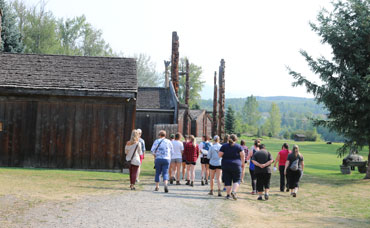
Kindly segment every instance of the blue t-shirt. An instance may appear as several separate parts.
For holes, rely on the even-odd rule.
[[[244,151],[243,150],[243,149],[240,145],[236,143],[233,145],[232,146],[228,143],[225,144],[224,143],[220,149],[220,151],[224,153],[222,159],[222,166],[234,165],[241,166],[241,161],[240,152]]]

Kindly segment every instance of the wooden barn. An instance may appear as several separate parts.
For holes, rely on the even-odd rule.
[[[0,166],[63,168],[88,169],[119,169],[125,141],[129,139],[131,131],[134,127],[137,90],[136,60],[128,58],[115,58],[43,55],[16,54],[0,53]]]
[[[187,134],[183,132],[185,114],[185,110],[180,108],[178,117],[179,131],[183,133],[188,135],[192,134],[196,137],[201,137],[205,135],[212,137],[212,119],[210,115],[205,111],[207,110],[189,110],[188,130]]]
[[[305,141],[306,136],[302,134],[295,134],[294,136],[294,140],[297,141]]]
[[[177,124],[178,107],[179,103],[177,98],[174,93],[172,85],[168,87],[139,87],[138,90],[137,102],[136,117],[136,128],[140,128],[143,133],[142,137],[145,141],[147,145],[147,149],[149,149],[156,138],[156,132],[155,125],[162,125]]]

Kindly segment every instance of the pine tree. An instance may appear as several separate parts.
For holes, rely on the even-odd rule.
[[[17,53],[23,52],[23,46],[21,40],[21,35],[19,29],[17,25],[16,15],[13,11],[9,4],[7,4],[4,0],[0,0],[0,9],[2,9],[3,17],[2,15],[1,25],[2,29],[1,36],[0,51],[6,52]]]
[[[226,114],[225,126],[225,130],[227,134],[231,134],[235,133],[235,113],[231,106],[228,106],[228,108]]]
[[[318,74],[323,83],[317,84],[309,80],[301,74],[294,71],[290,70],[290,74],[296,79],[294,86],[305,85],[307,91],[312,93],[319,104],[324,104],[329,112],[327,120],[315,120],[316,126],[324,126],[343,135],[347,140],[342,148],[338,151],[341,156],[350,150],[370,144],[370,44],[369,40],[370,34],[370,0],[353,0],[343,1],[339,0],[332,3],[334,7],[333,12],[329,12],[324,9],[317,15],[317,24],[311,23],[312,30],[322,37],[322,43],[331,45],[333,56],[331,60],[322,57],[318,59],[314,59],[305,51],[300,51],[306,60],[314,73]],[[367,173],[365,178],[370,179],[370,148],[369,148]]]

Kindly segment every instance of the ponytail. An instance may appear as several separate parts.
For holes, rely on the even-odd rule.
[[[228,142],[231,146],[235,144],[234,143],[238,140],[236,135],[234,134],[230,135],[230,136],[228,140]]]

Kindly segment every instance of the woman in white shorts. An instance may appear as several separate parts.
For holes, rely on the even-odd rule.
[[[180,185],[180,176],[182,160],[182,156],[184,149],[183,142],[180,141],[182,137],[181,133],[177,133],[175,136],[175,140],[172,141],[173,147],[173,154],[171,154],[171,162],[170,169],[172,170],[170,180],[170,184],[173,184],[173,181],[176,180],[176,185]]]

